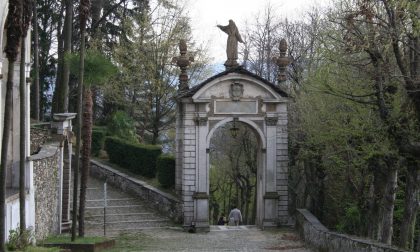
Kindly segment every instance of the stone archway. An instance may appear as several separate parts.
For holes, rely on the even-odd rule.
[[[211,137],[216,129],[227,122],[235,120],[246,124],[256,132],[260,142],[258,171],[257,224],[261,227],[267,227],[276,226],[288,223],[289,217],[287,209],[288,203],[288,196],[287,179],[288,175],[287,132],[287,94],[277,86],[239,67],[227,70],[209,79],[180,95],[178,100],[176,158],[176,190],[182,196],[183,206],[183,218],[185,227],[194,226],[198,229],[209,230],[209,146]]]
[[[264,163],[265,158],[266,140],[264,134],[258,126],[252,121],[246,118],[233,116],[235,117],[228,117],[220,121],[209,131],[206,144],[207,150],[209,150],[211,145],[211,141],[215,132],[221,127],[229,123],[234,122],[243,124],[247,127],[252,130],[257,141],[257,163],[256,186],[255,190],[257,191],[256,204],[254,207],[256,208],[256,218],[253,220],[257,226],[262,226],[263,222],[263,214],[261,206],[264,204],[262,191],[263,192],[264,179],[265,161]],[[208,181],[208,186],[210,189],[210,168],[211,162],[210,153],[211,151],[206,151],[207,166],[206,169]],[[243,208],[241,213],[244,214]]]

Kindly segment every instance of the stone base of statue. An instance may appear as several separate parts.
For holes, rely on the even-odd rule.
[[[226,70],[230,70],[229,69],[238,67],[239,65],[236,60],[234,60],[228,59],[224,64],[224,65],[226,68]]]

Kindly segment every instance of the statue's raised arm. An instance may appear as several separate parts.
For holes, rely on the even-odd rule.
[[[233,20],[229,20],[229,24],[227,26],[217,25],[217,27],[221,29],[224,32],[228,34],[226,53],[227,53],[227,60],[225,63],[226,68],[230,68],[233,67],[238,66],[237,60],[238,58],[238,42],[243,43],[244,43],[239,32],[237,27]]]

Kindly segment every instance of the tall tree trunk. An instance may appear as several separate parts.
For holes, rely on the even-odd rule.
[[[368,215],[367,213],[369,220],[375,225],[368,225],[367,228],[367,236],[372,239],[376,240],[377,230],[378,224],[377,226],[378,220],[378,206],[379,206],[377,198],[379,188],[376,185],[377,176],[376,176],[374,171],[374,178],[371,184],[369,189],[368,204]]]
[[[5,203],[6,195],[6,170],[9,161],[7,157],[10,137],[10,132],[12,125],[12,105],[13,107],[12,99],[14,71],[14,64],[17,58],[19,51],[19,45],[22,34],[22,14],[23,0],[9,0],[9,6],[6,24],[7,35],[5,51],[8,61],[8,74],[6,83],[5,106],[4,116],[4,120],[1,155],[0,174],[0,252],[5,252],[5,240],[6,234],[5,230],[6,224],[6,201]]]
[[[99,25],[97,25],[99,21],[101,18],[101,13],[103,9],[104,5],[104,0],[92,0],[91,9],[92,22],[91,23],[91,35],[93,40],[96,45],[98,50],[101,50],[101,39],[100,34],[101,34]],[[98,88],[97,88],[93,86],[91,88],[93,109],[92,114],[92,124],[96,119],[98,112],[99,106],[97,105],[98,101],[99,92]]]
[[[80,197],[79,212],[79,236],[82,237],[84,236],[85,227],[84,223],[85,211],[85,206],[87,186],[89,173],[90,163],[91,144],[92,126],[92,110],[93,112],[92,93],[89,87],[85,87],[84,92],[84,96],[83,103],[84,101],[83,122],[83,131],[82,129],[83,137],[82,162],[81,179]]]
[[[74,190],[73,209],[73,217],[72,236],[72,240],[74,240],[76,235],[76,226],[77,204],[77,192],[78,182],[75,182],[78,180],[80,161],[81,140],[82,140],[81,134],[82,128],[82,116],[83,96],[82,98],[84,87],[84,69],[85,47],[86,24],[89,14],[90,4],[90,0],[81,0],[80,3],[80,33],[81,39],[80,52],[79,75],[78,100],[78,118],[77,147],[77,151],[76,155],[77,161],[75,169],[75,179],[74,188],[77,190]],[[80,232],[80,227],[79,228],[79,236],[83,236],[85,232]],[[82,172],[86,168],[82,167]],[[81,227],[83,229],[85,227]]]
[[[33,23],[33,44],[34,42],[33,50],[34,60],[33,75],[34,95],[33,93],[34,98],[33,109],[32,107],[33,114],[33,118],[37,121],[41,120],[40,119],[40,94],[39,73],[39,41],[38,22],[37,7],[36,0],[33,6],[33,20],[32,25]]]
[[[26,172],[25,168],[26,160],[26,129],[27,125],[26,114],[26,79],[25,52],[26,48],[25,43],[25,36],[22,36],[21,41],[21,46],[20,69],[20,82],[19,86],[20,92],[20,101],[19,99],[20,107],[20,151],[19,174],[19,199],[20,221],[20,233],[23,234],[26,229],[26,218],[25,197],[26,192],[25,187],[25,182]]]
[[[380,227],[378,230],[378,239],[379,241],[387,244],[391,244],[393,232],[393,220],[394,206],[396,195],[398,173],[398,169],[397,169],[391,165],[390,163],[388,167],[389,171],[387,176],[387,180],[384,194],[382,199],[381,206],[382,207],[381,211],[380,224],[379,222]]]
[[[65,0],[66,9],[66,13],[63,32],[63,50],[62,71],[61,76],[60,87],[58,95],[59,98],[57,104],[59,105],[58,112],[68,112],[69,98],[69,83],[70,69],[70,65],[69,61],[65,60],[67,54],[71,53],[72,34],[73,12],[73,5],[72,0]]]
[[[60,17],[57,26],[57,54],[58,60],[55,87],[53,95],[52,104],[52,114],[60,112],[60,108],[62,107],[62,103],[60,99],[60,95],[62,87],[62,80],[63,66],[64,60],[63,29],[62,30],[63,26],[62,18],[64,15],[65,0],[61,0],[61,8]]]
[[[405,249],[409,249],[413,248],[413,243],[415,226],[416,222],[416,217],[419,205],[418,196],[419,198],[419,172],[417,166],[417,162],[414,160],[408,160],[406,180],[404,211],[402,222],[400,228],[400,235],[399,246]]]

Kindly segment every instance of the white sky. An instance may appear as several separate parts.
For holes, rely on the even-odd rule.
[[[214,58],[213,62],[222,63],[226,60],[225,50],[226,46],[227,35],[215,26],[218,24],[227,25],[229,19],[234,20],[240,32],[244,31],[246,21],[252,23],[258,13],[263,13],[265,7],[269,4],[273,6],[276,12],[281,18],[296,19],[301,18],[304,12],[314,6],[326,6],[329,0],[240,0],[189,0],[189,16],[191,17],[194,40],[200,43],[204,43],[208,42],[210,56]]]

